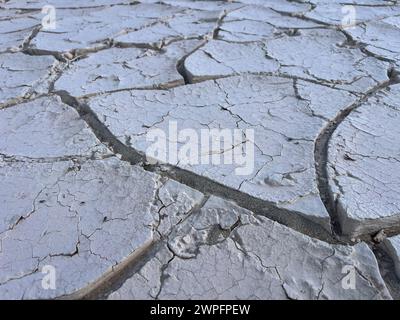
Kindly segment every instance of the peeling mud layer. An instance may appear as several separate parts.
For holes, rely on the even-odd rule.
[[[0,299],[398,299],[400,295],[400,5],[396,1],[370,0],[340,1],[238,0],[234,1],[154,0],[81,0],[0,0]],[[356,13],[350,25],[345,14]],[[155,152],[155,136],[161,148]]]

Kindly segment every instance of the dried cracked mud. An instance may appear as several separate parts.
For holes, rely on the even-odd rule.
[[[400,2],[379,0],[330,1],[326,0],[244,0],[222,1],[192,0],[82,0],[1,0],[0,9],[0,299],[400,299]],[[243,170],[243,164],[181,161],[175,157],[161,159],[149,154],[152,142],[146,138],[156,130],[167,133],[173,123],[180,130],[202,131],[227,129],[245,132],[227,148],[214,143],[200,159],[248,152],[244,146],[251,145],[254,156],[250,170]],[[56,29],[45,29],[42,21],[46,4],[56,8]],[[342,6],[351,5],[356,14],[356,24],[344,28]],[[50,266],[55,273],[54,287],[48,288],[43,281]],[[178,138],[167,137],[178,146],[185,143]]]

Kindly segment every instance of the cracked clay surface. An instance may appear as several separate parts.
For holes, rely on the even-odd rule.
[[[233,1],[161,0],[81,0],[0,0],[0,299],[301,299],[392,299],[400,296],[400,210],[400,5],[397,1],[369,0],[341,1],[237,0]],[[156,132],[166,133],[164,149],[169,152],[167,157],[153,151],[154,141],[148,138]],[[55,28],[45,28],[43,7],[51,5],[56,11]],[[354,25],[343,27],[344,5],[356,12]],[[226,131],[204,149],[201,133]],[[44,270],[54,270],[54,288],[46,287]],[[186,155],[189,136],[200,137],[189,141],[196,157]],[[354,276],[355,288],[348,288],[349,276]]]

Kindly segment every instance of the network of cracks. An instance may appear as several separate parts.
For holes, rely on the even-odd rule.
[[[338,0],[285,1],[269,0],[206,1],[171,0],[0,1],[0,299],[64,298],[69,299],[394,299],[400,298],[400,79],[398,72],[400,57],[400,6],[397,1],[359,0],[349,3]],[[198,131],[224,128],[254,131],[254,168],[250,174],[236,175],[237,163],[188,164],[172,159],[156,163],[148,162],[149,141],[145,138],[154,128],[167,132],[171,123]],[[55,12],[55,28],[48,28],[42,23],[44,6]],[[343,27],[343,6],[355,11],[355,24]],[[217,146],[208,152],[222,154],[242,148],[247,136],[227,150]],[[54,286],[45,286],[46,270],[54,271]]]

